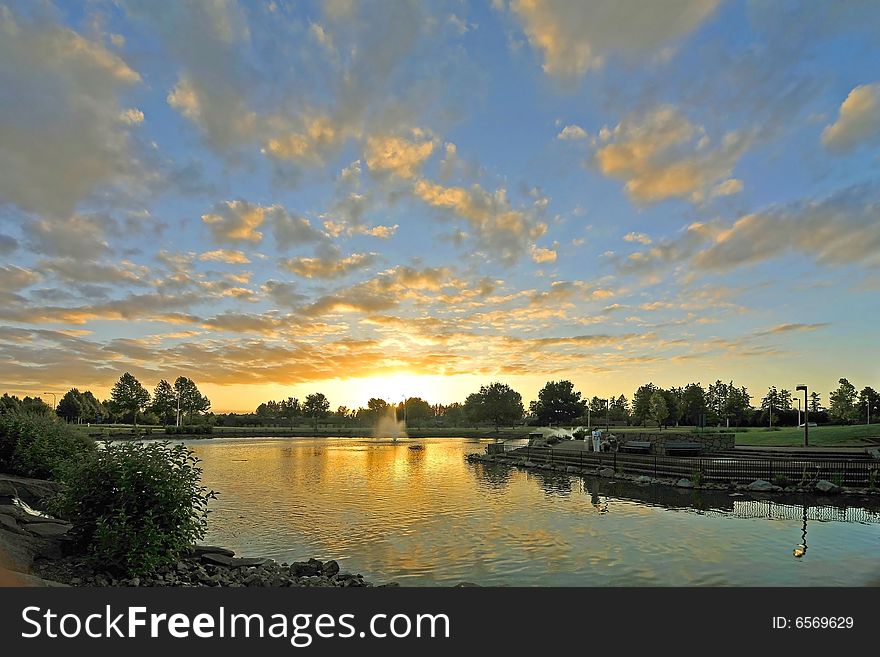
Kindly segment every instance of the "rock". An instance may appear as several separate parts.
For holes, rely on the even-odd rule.
[[[331,577],[339,573],[340,567],[338,563],[334,560],[330,560],[324,564],[323,573],[329,577]]]
[[[637,483],[644,484],[648,484],[652,483],[652,478],[648,476],[644,475],[643,475],[636,477],[634,481]]]
[[[781,490],[781,487],[773,485],[773,484],[767,481],[758,479],[754,481],[747,486],[747,490],[752,491],[764,492],[777,491]]]
[[[831,493],[836,493],[840,491],[840,487],[833,483],[826,480],[822,479],[817,481],[815,485],[815,489],[819,492],[828,494]]]
[[[226,548],[216,546],[204,545],[197,545],[191,548],[190,552],[193,556],[200,557],[207,554],[218,554],[230,557],[234,557],[235,553],[234,551]]]
[[[682,488],[693,488],[694,486],[693,482],[689,479],[685,478],[682,478],[676,481],[676,486]]]
[[[20,528],[17,522],[14,517],[6,515],[0,515],[0,527],[1,527],[10,531],[17,534],[21,534],[25,533],[23,529]]]
[[[42,522],[28,525],[27,530],[31,533],[41,537],[50,538],[56,538],[64,535],[72,528],[71,524],[59,522]]]
[[[602,477],[615,477],[615,472],[613,468],[603,468],[598,471],[598,475]]]
[[[20,477],[0,473],[0,497],[9,499],[18,498],[34,509],[45,512],[49,499],[61,490],[61,485],[50,481]]]
[[[232,568],[250,567],[257,566],[263,566],[269,561],[261,558],[243,558],[231,557],[217,553],[209,553],[201,555],[201,561],[203,564],[216,565]]]
[[[314,576],[320,573],[317,564],[310,562],[295,562],[290,565],[290,573],[295,576],[299,577]]]

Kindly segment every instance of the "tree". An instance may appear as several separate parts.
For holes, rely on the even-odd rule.
[[[610,410],[610,419],[614,421],[623,422],[627,421],[629,418],[629,407],[627,398],[623,395],[616,398],[611,397]]]
[[[465,412],[474,422],[487,421],[493,421],[497,433],[501,424],[514,424],[522,419],[524,412],[524,408],[521,395],[506,384],[494,382],[486,386],[482,386],[479,391],[468,396],[465,403]]]
[[[192,423],[194,414],[206,411],[210,409],[211,404],[209,399],[201,394],[197,386],[193,380],[186,377],[178,377],[174,385],[174,389],[177,396],[178,406],[181,412],[187,413],[189,422]],[[180,418],[178,418],[178,426],[180,422]]]
[[[425,420],[429,419],[433,414],[431,407],[426,401],[418,397],[412,397],[405,400],[403,407],[397,416],[402,415],[408,425],[412,425],[420,428]]]
[[[302,406],[298,398],[288,397],[287,400],[283,400],[280,404],[279,412],[289,420],[291,429],[293,429],[295,420],[298,416],[302,415]]]
[[[531,409],[543,424],[561,424],[582,416],[586,409],[586,401],[581,399],[581,393],[575,390],[572,382],[565,380],[556,382],[552,381],[547,383],[538,394],[538,400],[531,403]]]
[[[168,424],[169,417],[176,416],[177,408],[177,394],[175,390],[167,380],[163,379],[157,385],[154,390],[151,408],[153,412],[159,417],[163,424]]]
[[[681,400],[681,415],[683,423],[688,425],[699,426],[701,417],[705,415],[707,410],[705,391],[699,383],[690,383],[683,389]]]
[[[790,391],[786,389],[783,389],[779,391],[778,399],[779,405],[780,410],[788,411],[792,410],[793,401],[792,400],[792,396]]]
[[[303,414],[314,419],[315,432],[317,431],[319,419],[325,417],[329,414],[330,404],[324,394],[320,393],[315,393],[307,396],[303,405]]]
[[[652,394],[649,402],[650,412],[650,416],[658,425],[661,429],[669,414],[666,398],[662,390],[656,389]]]
[[[809,394],[809,411],[812,413],[819,413],[821,406],[821,398],[819,392],[814,391]]]
[[[456,402],[449,405],[443,410],[442,419],[444,426],[458,427],[465,423],[466,417],[465,407],[461,404]]]
[[[638,424],[645,424],[646,420],[651,417],[650,406],[651,398],[653,394],[657,389],[652,383],[648,383],[640,386],[634,394],[632,406],[633,407],[632,414],[634,422]]]
[[[867,423],[880,421],[880,394],[871,387],[866,387],[859,393],[858,410],[860,417],[863,415],[866,419]]]
[[[111,392],[111,398],[113,402],[118,408],[127,413],[131,413],[133,417],[133,425],[137,428],[137,414],[146,408],[150,401],[150,394],[134,376],[126,371],[120,378],[114,386]]]
[[[667,412],[666,423],[672,422],[678,424],[680,416],[681,396],[683,392],[681,388],[672,388],[668,390],[658,389],[664,398],[667,408]]]
[[[857,420],[859,416],[859,411],[856,404],[857,400],[857,395],[855,387],[844,377],[839,380],[839,386],[835,391],[830,394],[830,399],[829,414],[835,419],[848,423]]]
[[[87,410],[81,393],[77,388],[73,388],[66,393],[58,403],[56,410],[56,414],[60,417],[68,421],[72,420],[78,422],[82,416],[86,414]]]

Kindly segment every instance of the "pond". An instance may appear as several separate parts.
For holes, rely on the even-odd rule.
[[[632,484],[546,471],[526,471],[495,464],[467,463],[465,454],[485,451],[485,440],[447,438],[389,441],[352,438],[220,438],[186,442],[203,461],[204,483],[221,494],[213,503],[206,542],[233,548],[239,555],[267,557],[288,562],[313,557],[338,560],[342,567],[377,583],[394,581],[406,586],[449,585],[464,581],[489,586],[835,586],[880,584],[880,500],[871,508],[815,505],[815,499],[787,498],[783,503],[741,495]],[[793,550],[806,543],[804,556],[794,557]]]

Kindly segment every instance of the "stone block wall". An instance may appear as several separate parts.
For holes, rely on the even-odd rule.
[[[665,455],[665,445],[670,442],[675,443],[685,442],[701,444],[703,454],[716,453],[733,449],[735,442],[735,433],[701,433],[666,431],[656,431],[652,432],[630,432],[617,434],[621,445],[628,441],[652,442],[651,454]]]

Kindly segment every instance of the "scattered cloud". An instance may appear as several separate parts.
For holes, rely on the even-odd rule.
[[[227,264],[249,264],[250,260],[244,252],[239,250],[218,249],[211,251],[205,252],[199,255],[199,260],[204,261],[219,262]]]
[[[343,257],[336,249],[330,248],[325,250],[322,254],[315,257],[300,257],[281,260],[281,266],[285,269],[302,277],[310,279],[331,279],[340,278],[358,270],[371,266],[376,260],[376,253],[354,253]]]
[[[3,117],[0,127],[0,198],[27,211],[60,217],[72,214],[78,203],[100,188],[133,181],[139,169],[128,135],[128,125],[121,120],[120,96],[140,82],[140,75],[119,56],[100,43],[54,22],[52,12],[33,12],[27,17],[16,15],[10,7],[0,6],[0,113]]]
[[[202,220],[211,230],[214,240],[219,243],[259,243],[264,235],[258,230],[262,225],[266,217],[267,208],[259,205],[255,205],[243,200],[234,200],[216,204],[212,213],[202,215]],[[267,209],[272,210],[275,206]]]
[[[602,68],[608,56],[614,54],[628,56],[647,57],[676,42],[692,31],[712,14],[720,0],[676,0],[660,3],[645,3],[638,0],[602,0],[586,3],[579,0],[511,0],[510,9],[522,25],[530,44],[543,55],[543,69],[549,75],[564,79],[577,78],[593,70]]]
[[[424,163],[432,154],[436,145],[436,140],[429,138],[424,138],[412,141],[396,136],[377,137],[368,137],[366,144],[364,159],[369,169],[375,173],[391,173],[402,178],[409,179],[416,176]],[[423,135],[418,131],[416,135]]]
[[[588,138],[588,133],[581,127],[577,125],[567,125],[557,134],[557,139],[562,140],[582,140]]]
[[[650,245],[652,241],[650,237],[644,233],[638,232],[630,232],[623,236],[623,240],[629,242],[637,242],[643,245]]]
[[[872,144],[880,141],[880,83],[873,83],[854,87],[840,106],[838,118],[835,122],[826,126],[821,135],[822,144],[832,151],[843,152],[852,150],[864,144]]]
[[[740,132],[728,132],[713,146],[705,129],[692,123],[675,107],[663,106],[643,114],[630,116],[612,128],[604,127],[600,132],[594,159],[600,171],[605,175],[625,182],[625,189],[632,200],[640,204],[652,203],[671,198],[686,198],[694,202],[703,201],[712,191],[730,194],[740,190],[743,186],[731,177],[733,168],[750,144],[750,138]]]

